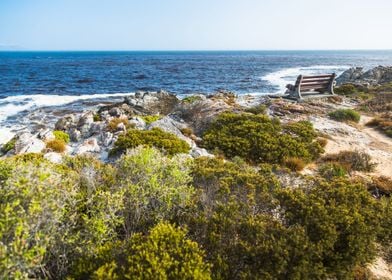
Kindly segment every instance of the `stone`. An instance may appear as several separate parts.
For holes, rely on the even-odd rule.
[[[392,82],[392,66],[378,66],[373,68],[366,71],[361,67],[357,67],[351,68],[345,71],[336,79],[337,85],[341,85],[346,83],[350,83],[360,85],[378,85],[386,83]]]
[[[106,147],[110,146],[113,142],[113,133],[109,132],[104,132],[103,134],[102,132],[101,138],[102,144]]]
[[[94,113],[90,111],[82,115],[79,120],[77,125],[78,127],[79,128],[83,126],[90,125],[93,123],[94,123]]]
[[[61,118],[56,122],[55,127],[56,130],[67,131],[72,127],[75,126],[76,122],[76,116],[73,114],[69,114],[71,115],[67,115]]]
[[[95,122],[90,125],[89,134],[89,136],[101,134],[106,128],[106,126],[105,122]]]
[[[126,131],[126,125],[122,122],[120,122],[117,126],[117,128],[116,126],[117,131]]]
[[[55,137],[53,133],[50,129],[44,129],[40,131],[37,136],[38,138],[44,141],[48,141],[56,139],[55,138]]]
[[[191,147],[195,146],[195,142],[188,138],[183,135],[180,129],[185,127],[185,125],[175,120],[169,116],[166,116],[161,119],[151,123],[151,124],[146,127],[150,130],[154,128],[159,128],[164,131],[175,135],[179,138],[187,142]]]
[[[44,158],[50,161],[50,162],[58,164],[62,162],[63,157],[62,154],[61,154],[54,152],[50,152],[45,154],[44,153]]]
[[[73,142],[77,142],[81,141],[81,132],[75,128],[71,128],[69,131],[70,139]]]
[[[101,149],[100,148],[98,144],[98,142],[96,138],[92,138],[85,140],[81,145],[77,147],[74,153],[77,155],[83,154],[86,153],[99,153]]]
[[[121,109],[117,107],[113,107],[115,108],[111,108],[109,111],[109,115],[115,117],[119,117],[123,113]]]
[[[32,153],[40,153],[46,146],[45,142],[37,138],[38,137],[27,132],[20,135],[19,135],[18,139],[15,144],[15,154]]]
[[[148,92],[132,95],[134,96],[128,96],[124,98],[124,102],[131,107],[145,114],[154,114],[152,115],[159,114],[166,115],[170,113],[176,106],[180,101],[175,95],[162,90],[157,92]]]
[[[135,129],[144,130],[146,127],[146,123],[142,118],[138,117],[132,117],[129,121],[129,123],[132,127],[133,125]]]
[[[195,147],[190,151],[190,155],[194,158],[205,157],[214,157],[214,155],[210,154],[206,149],[197,147]]]

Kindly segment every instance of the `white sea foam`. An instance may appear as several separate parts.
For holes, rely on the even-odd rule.
[[[272,85],[277,87],[276,92],[273,92],[274,94],[279,93],[283,94],[286,89],[286,85],[290,83],[294,84],[297,77],[299,74],[306,75],[312,75],[330,73],[336,73],[338,76],[344,71],[351,67],[350,66],[344,65],[313,65],[315,66],[286,68],[266,75],[260,78],[267,81]]]
[[[102,99],[106,99],[125,96],[131,95],[134,93],[115,93],[111,94],[104,94],[82,95],[78,96],[68,95],[34,95],[12,96],[7,97],[0,100],[0,144],[4,143],[11,139],[14,135],[13,131],[17,128],[15,127],[10,128],[6,123],[7,118],[16,116],[20,113],[26,110],[30,110],[39,108],[44,107],[57,106],[61,106],[77,101],[89,100]]]

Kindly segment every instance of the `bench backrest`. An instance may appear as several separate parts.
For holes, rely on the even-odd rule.
[[[334,80],[335,76],[335,74],[326,74],[328,75],[307,76],[301,76],[303,75],[298,76],[295,86],[297,88],[299,87],[300,92],[301,91],[305,91],[316,90],[316,91],[329,89]]]

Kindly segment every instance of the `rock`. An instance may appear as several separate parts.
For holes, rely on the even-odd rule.
[[[40,153],[46,146],[45,142],[39,139],[35,136],[27,132],[20,135],[19,135],[18,139],[15,144],[15,154],[32,153]]]
[[[140,130],[144,130],[146,127],[146,123],[142,118],[138,117],[134,117],[129,120],[129,124],[135,128]]]
[[[98,153],[100,152],[100,148],[99,146],[96,138],[91,138],[84,141],[81,145],[77,147],[74,153],[77,155],[83,154],[86,153]]]
[[[70,115],[65,116],[61,118],[56,122],[55,127],[56,130],[67,131],[72,127],[75,126],[76,122],[76,117],[74,114],[70,114]]]
[[[341,85],[346,83],[350,83],[360,85],[377,85],[392,82],[392,66],[378,66],[374,68],[367,71],[360,67],[351,68],[345,71],[336,79],[337,85]]]
[[[101,140],[104,146],[106,147],[110,146],[113,142],[113,133],[109,132],[103,132],[101,136]]]
[[[62,160],[63,156],[61,154],[54,152],[50,152],[45,154],[44,153],[44,158],[50,161],[50,162],[58,164],[62,162]]]
[[[118,117],[122,115],[123,113],[121,109],[117,107],[114,107],[109,110],[109,115],[114,117]]]
[[[37,137],[42,140],[44,141],[48,141],[56,139],[55,138],[55,137],[52,131],[48,129],[43,129],[45,130],[41,130],[38,134]]]
[[[73,142],[77,142],[81,141],[81,132],[75,128],[73,128],[69,130],[70,140]]]
[[[126,129],[126,125],[122,122],[120,122],[117,126],[116,128],[118,133],[119,130],[120,132],[124,131],[125,133]]]
[[[101,134],[106,128],[106,124],[103,122],[95,122],[91,124],[89,132],[89,136]]]
[[[194,158],[203,157],[214,157],[214,155],[210,154],[206,149],[197,147],[195,147],[190,151],[190,155]]]
[[[94,113],[90,111],[81,116],[78,122],[77,126],[78,128],[88,125],[86,126],[90,126],[93,122],[94,124]]]
[[[216,98],[207,98],[209,99],[196,101],[191,103],[181,102],[176,108],[174,114],[189,124],[192,128],[195,134],[199,134],[203,132],[208,126],[215,117],[220,114],[233,108],[233,106],[228,104],[224,100]]]
[[[164,131],[175,135],[179,138],[185,141],[192,147],[196,146],[195,145],[194,141],[184,136],[180,130],[181,129],[185,127],[185,125],[173,119],[169,116],[166,116],[161,119],[157,121],[153,122],[149,125],[146,128],[150,130],[154,128],[159,128]]]
[[[143,113],[148,114],[161,114],[165,115],[170,113],[176,106],[180,100],[173,94],[161,90],[157,92],[146,92],[143,94],[139,93],[132,96],[128,96],[124,98],[124,102],[131,107],[132,107]]]
[[[77,127],[80,132],[82,137],[85,138],[89,137],[91,136],[90,129],[94,122],[94,116],[93,112],[88,112],[86,113],[80,117]]]

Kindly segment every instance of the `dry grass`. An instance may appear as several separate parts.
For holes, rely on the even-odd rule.
[[[53,139],[55,140],[51,140],[46,143],[46,148],[50,150],[58,153],[62,153],[65,152],[66,148],[66,142],[65,144],[64,140],[58,139]]]
[[[118,126],[121,122],[122,123],[126,126],[130,125],[129,124],[129,122],[127,118],[123,117],[119,118],[114,118],[110,120],[107,127],[109,131],[114,132],[115,132],[118,130]]]
[[[323,157],[322,160],[324,162],[336,162],[345,168],[348,172],[355,171],[359,171],[370,172],[374,170],[376,164],[372,163],[370,155],[364,152],[356,151],[343,151],[337,154],[330,154]]]
[[[285,166],[291,170],[292,171],[299,171],[303,170],[306,165],[306,164],[302,159],[294,157],[290,157],[292,158],[287,158],[284,162],[284,166]]]

